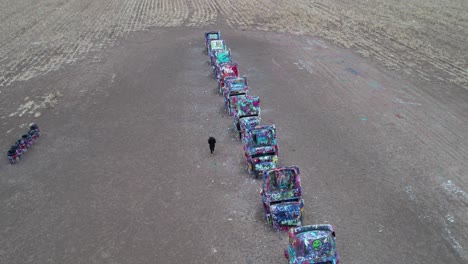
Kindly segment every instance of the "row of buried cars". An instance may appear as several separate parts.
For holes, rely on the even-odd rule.
[[[300,170],[298,166],[278,167],[278,145],[275,125],[261,125],[260,106],[260,97],[251,95],[251,91],[246,77],[239,75],[238,64],[232,61],[231,51],[221,37],[220,32],[212,31],[204,33],[205,41],[205,46],[214,77],[217,81],[217,92],[223,96],[225,110],[233,122],[233,129],[235,137],[242,142],[245,158],[245,169],[257,178],[261,175],[263,182],[261,192],[265,220],[277,231],[288,231],[289,241],[288,246],[284,253],[289,263],[314,264],[339,264],[339,256],[336,249],[335,232],[332,226],[328,224],[302,226],[304,201],[302,197],[300,174]]]
[[[14,164],[20,160],[21,160],[23,156],[33,145],[33,144],[37,142],[40,136],[40,129],[38,125],[34,123],[31,123],[28,132],[20,137],[10,148],[7,152],[7,157],[10,163],[10,164]]]

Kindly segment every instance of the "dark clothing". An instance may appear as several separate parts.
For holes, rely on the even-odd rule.
[[[210,149],[211,153],[215,152],[214,151],[215,146],[216,142],[216,139],[213,137],[209,137],[208,142]]]

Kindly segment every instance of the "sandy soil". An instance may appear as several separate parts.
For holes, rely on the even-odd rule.
[[[333,223],[337,229],[339,249],[344,263],[466,263],[468,259],[467,163],[468,155],[468,96],[462,70],[466,65],[466,54],[456,52],[467,48],[462,27],[456,35],[456,27],[466,22],[466,6],[452,2],[434,9],[435,2],[409,2],[404,6],[353,1],[315,1],[199,2],[168,1],[8,1],[1,13],[0,76],[1,149],[6,149],[31,121],[37,121],[46,133],[18,165],[10,166],[5,159],[0,166],[0,263],[284,263],[285,234],[275,233],[263,222],[259,192],[260,184],[243,171],[240,143],[232,139],[231,120],[222,112],[222,99],[214,93],[215,83],[211,77],[203,50],[202,32],[214,27],[221,29],[255,94],[262,98],[263,123],[277,123],[281,165],[300,165],[302,173],[307,223]],[[400,36],[416,36],[415,29],[428,37],[392,39],[386,29],[401,28]],[[206,142],[208,134],[214,134],[218,140],[215,156],[210,156]],[[430,44],[434,49],[416,49],[409,44],[415,38]],[[420,14],[407,27],[398,23],[410,19],[410,14]],[[356,20],[355,31],[343,26]],[[442,22],[434,25],[427,17],[433,16]],[[461,40],[443,44],[450,36]],[[386,27],[377,27],[376,16]],[[392,48],[394,42],[404,47]]]

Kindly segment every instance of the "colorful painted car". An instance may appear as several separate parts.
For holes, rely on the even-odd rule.
[[[205,39],[205,43],[206,51],[207,55],[208,53],[209,42],[212,40],[217,40],[221,39],[221,33],[218,31],[212,31],[208,32],[206,32],[204,33]]]
[[[238,102],[239,102],[246,99],[245,98],[249,95],[240,95],[236,96],[231,96],[229,99],[229,111],[230,118],[235,118],[238,113],[238,108],[237,110]],[[237,124],[234,125],[237,126]]]
[[[231,109],[236,109],[235,104],[239,98],[248,96],[249,92],[249,89],[247,85],[247,81],[246,77],[226,77],[224,81],[224,86],[220,92],[223,94],[225,107],[226,112],[231,116]]]
[[[213,52],[213,56],[211,56],[211,63],[214,73],[215,73],[214,76],[216,76],[216,72],[215,70],[217,65],[224,63],[227,63],[232,62],[231,57],[231,50],[229,49],[225,50],[214,50]]]
[[[332,226],[328,224],[323,224],[319,225],[311,225],[294,228],[291,228],[288,233],[289,239],[288,248],[284,252],[285,257],[288,259],[290,264],[339,264],[340,260],[336,247],[336,243],[335,232]]]
[[[233,95],[229,96],[229,101],[225,102],[225,107],[227,107],[227,111],[229,115],[229,118],[233,118],[237,112],[237,102],[238,102],[249,96],[247,93],[245,94],[240,93],[240,94]]]
[[[228,62],[230,63],[225,63],[217,64],[215,68],[216,68],[216,74],[215,78],[216,78],[218,82],[221,81],[222,78],[227,77],[238,77],[238,64],[233,62]]]
[[[246,131],[253,129],[255,127],[260,126],[260,122],[261,120],[259,116],[253,116],[249,117],[246,117],[239,120],[239,130],[238,134],[236,134],[242,142],[245,142],[245,139]]]
[[[211,58],[214,54],[214,51],[217,50],[227,50],[227,46],[224,40],[219,39],[217,40],[210,40],[209,43],[208,50],[208,54],[210,57],[210,61],[211,63]]]
[[[236,138],[242,139],[242,135],[241,124],[242,120],[246,118],[254,119],[254,118],[258,119],[258,124],[260,121],[260,98],[257,96],[245,96],[241,97],[230,97],[231,104],[235,104],[235,108],[230,109],[234,112],[233,116],[233,128]]]
[[[224,96],[226,98],[227,95],[231,94],[242,93],[242,91],[246,91],[248,90],[248,86],[247,79],[245,76],[241,77],[229,76],[224,78],[224,84],[218,92]]]
[[[291,166],[289,167],[280,167],[264,172],[263,177],[263,183],[261,193],[264,210],[265,218],[268,223],[271,224],[276,231],[287,230],[291,227],[300,226],[302,225],[304,203],[302,197],[300,179],[300,171],[298,166]]]
[[[245,131],[245,135],[243,135],[244,150],[246,161],[245,161],[247,171],[254,174],[256,178],[260,175],[263,175],[265,171],[268,171],[277,167],[278,157],[278,148],[276,134],[276,129],[275,125],[266,125],[262,126],[257,126],[251,129]]]
[[[229,62],[231,63],[226,63],[218,64],[216,67],[215,74],[216,72],[216,78],[218,82],[218,90],[219,92],[223,86],[224,88],[224,79],[227,77],[239,77],[238,71],[238,67],[237,63],[235,63]]]

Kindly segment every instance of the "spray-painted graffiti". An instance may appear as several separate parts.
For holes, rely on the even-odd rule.
[[[212,50],[221,49],[225,49],[226,45],[225,46],[225,41],[223,40],[211,40],[210,43],[210,49]]]
[[[204,37],[205,35],[205,46],[206,52],[209,56],[209,49],[211,40],[217,40],[221,39],[221,33],[218,31],[219,32],[213,31],[209,32],[205,32]]]
[[[218,82],[218,92],[221,93],[224,88],[224,84],[225,78],[230,77],[239,77],[238,72],[237,63],[234,63],[230,62],[228,63],[224,63],[216,65],[215,71],[215,75]]]
[[[229,76],[224,78],[223,86],[219,92],[223,95],[224,99],[225,102],[229,100],[229,96],[231,96],[243,94],[248,94],[249,89],[247,85],[247,81],[246,77],[241,77]]]
[[[223,94],[225,101],[227,100],[229,96],[237,95],[242,94],[248,94],[248,90],[249,90],[248,86],[247,79],[244,75],[243,77],[228,77],[224,78],[224,82],[223,85],[224,85],[221,92]]]
[[[216,39],[218,40],[208,40],[207,54],[209,55],[209,61],[211,64],[212,58],[215,54],[215,51],[220,50],[226,50],[228,49],[226,43],[225,45],[225,41],[220,39]]]
[[[214,75],[215,77],[216,75],[216,71],[217,65],[223,64],[224,63],[228,63],[232,62],[231,57],[231,53],[230,49],[225,49],[227,50],[221,49],[217,50],[213,50],[213,56],[211,56],[211,63]]]
[[[254,173],[256,177],[259,175],[263,175],[264,171],[270,170],[276,168],[278,159],[278,148],[276,136],[276,129],[275,125],[270,125],[266,126],[257,126],[249,130],[246,130],[243,141],[246,160],[246,168],[249,173]]]
[[[300,169],[296,166],[289,167],[282,167],[268,170],[263,173],[263,183],[261,193],[264,210],[265,218],[268,222],[272,224],[275,230],[286,230],[292,226],[300,226],[302,223],[302,216],[303,204],[300,180]]]
[[[228,107],[227,111],[229,115],[230,118],[234,117],[236,112],[237,112],[237,101],[241,100],[249,95],[247,94],[236,94],[238,95],[233,95],[229,97],[229,101],[225,103],[229,104],[226,106]],[[236,131],[235,133],[237,133]]]
[[[247,85],[246,77],[225,77],[224,80],[224,87],[222,88],[222,92],[224,99],[224,103],[226,112],[232,117],[236,108],[236,101],[242,97],[245,97],[249,95],[249,89]],[[235,97],[236,99],[230,100]]]
[[[273,228],[278,231],[283,230],[287,230],[293,226],[302,226],[302,217],[303,201],[301,198],[300,200],[291,202],[284,202],[276,204],[270,204],[271,221]]]
[[[236,138],[241,139],[242,137],[241,123],[240,120],[245,118],[252,117],[256,117],[258,120],[258,124],[260,121],[260,98],[253,96],[248,96],[234,99],[235,107],[233,117],[234,117],[233,122],[233,128]]]
[[[312,264],[317,263],[338,263],[340,259],[336,249],[335,234],[333,227],[327,224],[321,225],[312,225],[294,228],[291,228],[288,233],[289,239],[288,247],[284,255],[289,259],[289,263],[308,263]]]
[[[236,131],[236,136],[239,136],[242,142],[245,144],[245,137],[246,131],[253,129],[255,127],[260,125],[260,118],[257,116],[254,116],[250,117],[246,117],[239,120],[240,128],[240,129],[237,133]]]
[[[245,165],[249,173],[254,173],[263,177],[263,183],[261,192],[265,218],[276,230],[285,230],[290,228],[288,250],[284,253],[291,263],[338,263],[339,257],[336,251],[334,229],[329,225],[318,225],[301,227],[303,220],[303,213],[304,203],[302,195],[299,167],[295,166],[277,168],[278,160],[278,148],[275,125],[260,126],[260,97],[249,96],[249,89],[246,77],[239,77],[238,64],[232,62],[231,53],[221,36],[220,32],[213,31],[205,33],[205,45],[215,77],[218,83],[218,93],[223,95],[225,109],[233,119],[235,136],[242,141],[245,155]],[[301,69],[305,69],[312,74],[314,65],[309,62],[300,60],[296,65]],[[350,68],[345,70],[354,75],[358,75],[358,72]],[[273,64],[280,65],[272,58]],[[374,87],[381,88],[373,84],[368,84]]]

